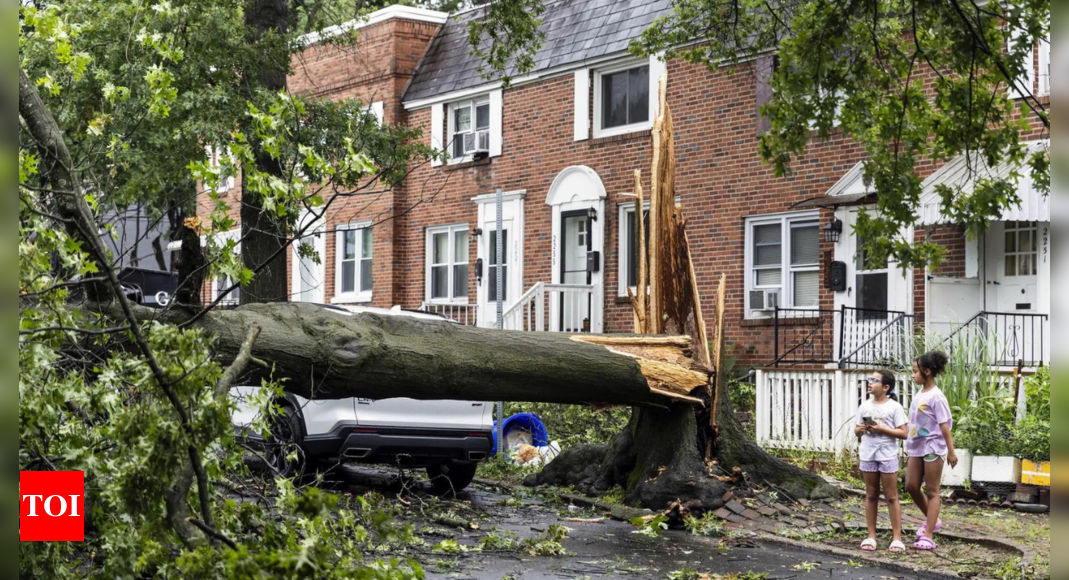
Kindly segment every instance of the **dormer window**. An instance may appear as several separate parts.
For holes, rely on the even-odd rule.
[[[454,104],[449,106],[449,132],[451,157],[455,160],[465,159],[479,152],[489,152],[490,146],[491,110],[489,96],[479,99],[475,99]]]

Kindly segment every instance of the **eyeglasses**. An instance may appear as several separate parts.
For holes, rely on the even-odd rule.
[[[868,379],[867,377],[867,382],[869,385],[876,384],[883,384],[881,380],[873,377],[869,377]]]

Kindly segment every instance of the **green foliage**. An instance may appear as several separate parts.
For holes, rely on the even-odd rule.
[[[632,519],[630,523],[637,528],[631,533],[642,535],[649,538],[659,538],[663,536],[664,532],[668,530],[668,517],[659,514],[654,516],[638,517]]]
[[[737,381],[732,381],[728,386],[733,409],[737,412],[744,413],[753,413],[756,409],[756,386],[754,382],[746,380],[741,380]]]
[[[511,551],[516,549],[519,545],[514,533],[508,532],[504,534],[499,534],[492,531],[485,536],[481,542],[481,549],[485,551]]]
[[[714,536],[720,536],[723,532],[723,522],[716,517],[713,513],[708,512],[699,517],[687,517],[684,521],[684,527],[694,535],[707,537]]]
[[[468,27],[468,39],[472,52],[480,59],[479,72],[486,79],[500,78],[505,86],[509,85],[512,75],[529,73],[535,66],[535,57],[545,38],[545,32],[540,29],[545,8],[543,0],[494,0],[489,2],[484,16],[470,21]]]
[[[1049,367],[1044,367],[1025,381],[1025,392],[1027,403],[1027,416],[1013,428],[1012,435],[1013,440],[1012,449],[1013,455],[1021,459],[1036,461],[1051,461],[1051,451],[1050,392],[1051,388]]]
[[[778,176],[787,176],[812,144],[845,135],[865,148],[864,178],[878,196],[876,213],[862,213],[856,228],[874,265],[891,258],[907,268],[939,263],[946,251],[934,242],[916,242],[899,233],[918,222],[923,166],[929,161],[946,161],[967,153],[991,167],[1005,161],[1018,169],[992,177],[979,177],[971,194],[949,186],[940,189],[943,212],[975,237],[1018,200],[1016,184],[1025,171],[1043,188],[1049,181],[1049,152],[1029,153],[1021,138],[1033,127],[1049,128],[1049,111],[1032,96],[1017,102],[1004,96],[1008,81],[1024,77],[1025,56],[1032,53],[1035,40],[1050,38],[1050,0],[997,0],[985,3],[982,10],[962,9],[955,3],[890,0],[862,3],[844,0],[773,3],[757,0],[724,3],[717,0],[673,0],[673,14],[657,19],[632,45],[632,53],[647,55],[661,52],[712,68],[737,66],[758,54],[775,51],[779,63],[771,81],[774,97],[762,110],[772,128],[761,137],[760,152]],[[1008,43],[1013,30],[1023,31],[1026,42]],[[934,69],[935,81],[926,81]]]
[[[522,552],[530,556],[562,556],[568,554],[567,550],[563,547],[563,543],[571,529],[561,525],[555,524],[549,526],[547,530],[539,537],[529,538],[523,541],[520,548]]]
[[[585,406],[542,403],[505,403],[505,416],[521,413],[532,413],[538,416],[545,425],[551,441],[558,441],[564,450],[578,445],[597,443],[607,443],[626,426],[631,414],[630,408],[620,407],[598,410]]]

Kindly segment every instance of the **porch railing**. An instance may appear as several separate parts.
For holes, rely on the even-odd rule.
[[[777,308],[775,312],[774,328],[775,358],[771,366],[807,364],[825,364],[836,360],[837,348],[835,332],[841,313],[835,310],[801,309],[787,309]]]
[[[577,333],[591,332],[592,314],[595,308],[595,289],[594,285],[570,284],[553,284],[537,282],[503,313],[503,328],[507,330],[569,332]]]
[[[840,368],[887,368],[902,369],[909,368],[914,356],[916,338],[922,330],[920,317],[900,312],[863,310],[844,308],[840,343],[841,353],[838,363]]]
[[[965,349],[969,362],[1004,367],[1013,367],[1019,364],[1026,367],[1038,367],[1049,363],[1050,336],[1049,331],[1049,314],[985,312],[978,314],[951,333],[944,343],[948,350]]]
[[[464,325],[475,326],[478,324],[478,306],[475,304],[456,304],[424,302],[419,309],[421,311],[434,313],[442,315]]]
[[[837,310],[809,309],[779,309],[775,310],[774,327],[775,352],[772,367],[796,365],[837,364],[842,368],[881,365],[908,359],[912,350],[912,337],[919,319],[904,312],[844,307]]]

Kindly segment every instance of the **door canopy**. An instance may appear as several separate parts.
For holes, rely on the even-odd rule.
[[[597,202],[603,200],[607,197],[605,188],[598,174],[590,168],[585,166],[572,166],[561,171],[555,179],[550,188],[546,201],[547,205],[558,206],[573,202]]]

